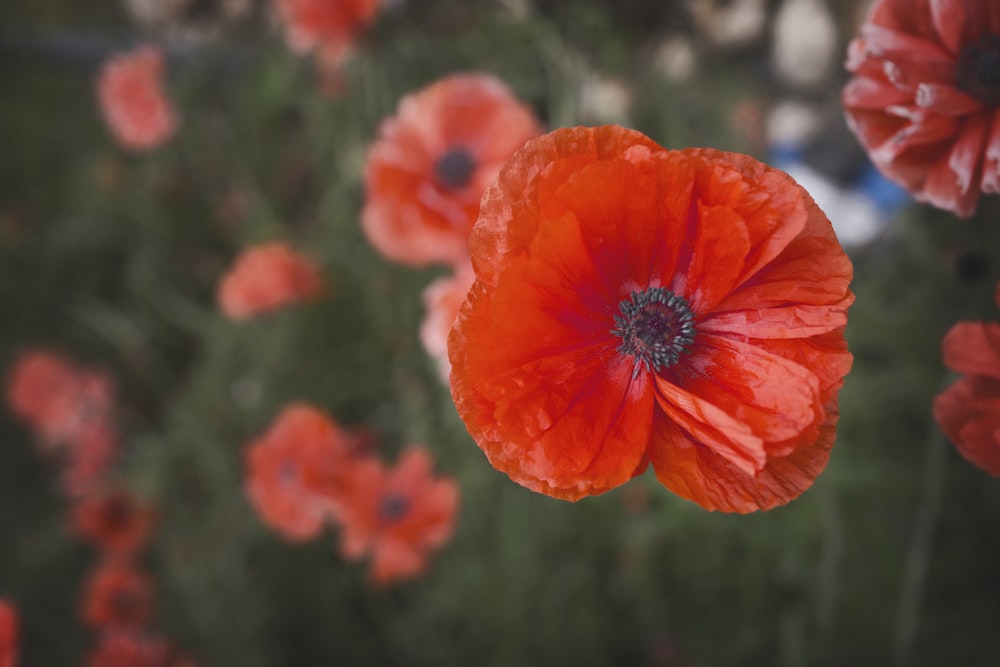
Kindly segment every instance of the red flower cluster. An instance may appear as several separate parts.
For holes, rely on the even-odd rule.
[[[379,7],[379,0],[274,0],[275,6],[285,24],[286,41],[290,49],[299,53],[316,52],[322,65],[333,67],[339,66],[354,44],[356,35],[374,21]]]
[[[316,299],[324,295],[324,282],[319,267],[309,258],[296,252],[285,243],[272,242],[250,247],[243,251],[227,274],[222,278],[218,290],[218,303],[223,313],[233,320],[243,320],[274,311],[300,301]]]
[[[384,256],[392,260],[416,266],[437,262],[460,264],[467,260],[469,232],[478,215],[481,196],[509,156],[527,140],[542,132],[532,112],[515,98],[500,80],[485,74],[452,75],[402,99],[396,116],[382,122],[379,138],[369,150],[364,175],[367,199],[362,214],[362,225],[369,240]]]
[[[22,354],[15,361],[7,382],[7,402],[12,412],[23,420],[34,432],[43,454],[63,457],[63,478],[66,491],[72,495],[81,495],[101,477],[112,462],[117,445],[118,435],[114,419],[114,388],[111,379],[104,373],[78,367],[74,362],[54,353],[38,350]]]
[[[148,544],[155,519],[155,511],[141,504],[123,487],[110,483],[78,501],[73,509],[71,518],[73,530],[97,549],[97,563],[85,582],[80,611],[83,621],[98,633],[97,642],[90,654],[87,664],[91,667],[168,667],[184,665],[193,667],[194,663],[180,654],[172,643],[151,633],[149,626],[153,619],[155,604],[153,581],[139,565],[142,552]]]
[[[495,467],[530,489],[568,500],[599,493],[622,484],[652,464],[660,481],[674,492],[709,509],[744,512],[785,504],[808,488],[826,464],[835,435],[838,393],[852,360],[844,341],[852,268],[823,213],[793,179],[746,156],[707,149],[665,150],[635,130],[607,127],[561,129],[528,143],[510,159],[487,192],[469,244],[476,279],[449,339],[452,395],[469,431]]]
[[[167,98],[163,86],[163,55],[156,47],[146,46],[129,53],[117,55],[103,66],[97,81],[98,98],[105,121],[117,141],[126,148],[138,151],[153,149],[166,142],[174,134],[177,123],[176,114]]]
[[[915,2],[908,0],[875,0],[857,38],[850,45],[847,66],[855,75],[844,90],[843,99],[849,124],[873,160],[887,176],[907,188],[919,200],[967,218],[974,212],[980,193],[1000,193],[1000,23],[1000,5],[994,0],[946,0]]]
[[[7,600],[0,599],[0,667],[14,667],[18,664],[19,646],[19,628],[18,617],[15,609]]]
[[[247,447],[247,495],[264,522],[290,541],[314,539],[328,521],[342,528],[342,551],[347,558],[359,558],[369,552],[372,556],[371,576],[378,584],[415,576],[425,570],[428,556],[449,538],[454,525],[458,499],[457,485],[450,479],[435,479],[431,474],[431,458],[425,450],[414,447],[402,457],[396,469],[390,471],[370,453],[358,451],[348,433],[318,409],[297,403],[282,410],[267,433]]]
[[[944,365],[955,371],[967,374],[936,397],[933,407],[935,418],[942,429],[966,459],[991,475],[1000,477],[1000,324],[977,322],[960,322],[949,330],[942,342]],[[998,289],[997,302],[1000,306],[1000,289]]]

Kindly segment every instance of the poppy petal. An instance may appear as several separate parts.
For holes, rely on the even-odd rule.
[[[661,416],[655,420],[653,437],[650,449],[650,461],[660,482],[673,492],[710,510],[744,513],[769,509],[787,503],[802,494],[814,481],[826,465],[835,437],[835,426],[838,415],[835,404],[827,404],[826,419],[815,435],[809,433],[809,439],[787,456],[769,458],[766,465],[756,474],[750,474],[711,448],[691,438],[676,425]]]
[[[481,204],[480,217],[470,235],[470,251],[478,279],[490,282],[505,264],[506,256],[528,245],[536,233],[539,219],[537,189],[543,171],[551,182],[562,184],[556,177],[561,172],[564,180],[582,164],[597,162],[617,156],[634,147],[660,148],[640,132],[616,126],[603,126],[594,128],[567,128],[553,132],[541,139],[531,140],[508,161],[494,184],[485,192]]]
[[[731,416],[712,403],[692,394],[669,382],[658,379],[656,397],[658,405],[669,418],[693,439],[709,449],[745,474],[753,475],[766,465],[766,451],[763,439],[754,434],[750,426]]]
[[[825,333],[844,326],[847,321],[846,308],[853,301],[853,297],[843,299],[841,304],[846,311],[832,311],[829,306],[800,305],[752,310],[743,310],[713,314],[707,319],[698,323],[698,332],[725,334],[745,335],[754,338],[804,338]]]
[[[707,206],[698,201],[695,216],[701,221],[691,247],[692,253],[689,267],[674,284],[674,292],[690,295],[689,300],[693,313],[709,313],[732,289],[741,273],[750,248],[750,241],[746,226],[737,212],[722,206]]]
[[[680,390],[664,379],[658,379],[657,388],[666,400],[685,411],[692,401],[682,394],[690,394],[710,403],[731,418],[735,417],[763,442],[763,449],[769,453],[773,446],[790,440],[824,419],[820,398],[820,381],[815,374],[799,364],[752,345],[723,337],[700,334],[698,350],[689,363],[690,373],[678,381]],[[696,412],[690,412],[696,418],[713,419],[713,414],[695,404]],[[669,414],[676,419],[676,411],[670,409]],[[763,460],[754,452],[754,460]]]
[[[853,109],[883,110],[889,106],[903,104],[913,99],[912,93],[902,90],[884,81],[867,77],[855,77],[845,86],[842,96],[842,100],[844,105]]]
[[[753,344],[767,352],[784,358],[812,371],[820,381],[820,398],[825,405],[835,396],[852,366],[853,357],[847,348],[842,329],[837,329],[826,333],[813,336],[806,339],[794,339],[778,338],[753,340]]]
[[[538,179],[539,197],[544,203],[540,210],[542,219],[556,218],[572,212],[579,224],[580,250],[590,256],[595,272],[599,266],[601,283],[618,286],[612,297],[616,305],[632,291],[671,281],[677,261],[678,243],[669,241],[685,234],[681,217],[673,214],[677,199],[685,197],[691,185],[664,183],[661,178],[662,168],[650,161],[640,162],[637,158],[636,162],[601,162],[579,166],[568,178],[547,173]],[[602,188],[595,188],[593,183],[602,183]]]
[[[981,186],[984,193],[1000,193],[1000,111],[994,111],[991,115],[991,128],[986,141],[986,149]]]
[[[957,372],[988,376],[1000,379],[1000,325],[977,322],[959,322],[948,331],[942,341],[943,359],[945,366]]]
[[[933,406],[934,415],[941,428],[965,458],[993,476],[1000,476],[1000,381],[993,377],[969,375],[958,380],[936,397]]]

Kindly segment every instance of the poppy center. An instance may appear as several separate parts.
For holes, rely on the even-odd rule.
[[[449,150],[439,158],[434,168],[434,173],[436,180],[440,186],[446,189],[453,190],[461,188],[468,184],[474,172],[476,165],[472,155],[465,148],[457,147]]]
[[[400,519],[404,517],[408,511],[410,503],[407,498],[397,494],[387,494],[381,501],[378,508],[379,516],[384,522],[392,522]]]
[[[633,292],[619,304],[620,315],[614,316],[615,328],[610,332],[622,339],[617,351],[631,356],[637,361],[636,372],[640,363],[649,371],[657,372],[676,363],[682,353],[687,352],[695,336],[694,316],[686,299],[661,286]]]
[[[978,43],[968,46],[961,52],[956,73],[956,83],[960,89],[990,105],[1000,106],[1000,35],[985,34]]]
[[[291,461],[282,461],[277,468],[276,474],[279,484],[286,486],[296,484],[300,481],[301,473],[299,466]]]

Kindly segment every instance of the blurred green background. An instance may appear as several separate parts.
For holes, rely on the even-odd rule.
[[[812,127],[796,137],[845,191],[861,160],[840,119],[841,59],[866,3],[815,0],[833,33],[824,67],[806,84],[784,75],[775,60],[784,1],[668,0],[398,0],[388,3],[333,90],[323,87],[311,59],[290,54],[268,4],[257,1],[228,21],[224,0],[152,3],[161,16],[137,21],[134,9],[150,3],[4,0],[0,12],[0,362],[6,369],[21,349],[42,345],[113,372],[120,388],[125,479],[159,508],[161,520],[147,563],[159,587],[157,626],[205,666],[456,665],[1000,665],[1000,485],[958,456],[933,424],[929,402],[950,379],[940,363],[940,337],[958,319],[1000,319],[991,294],[1000,274],[1000,204],[987,198],[970,222],[915,205],[884,214],[878,233],[848,249],[857,267],[848,337],[856,362],[842,394],[839,437],[828,468],[811,490],[787,507],[746,517],[709,513],[668,493],[649,474],[613,492],[571,504],[531,493],[494,471],[468,436],[417,337],[423,287],[444,269],[412,270],[383,261],[359,231],[364,151],[401,97],[455,71],[484,70],[503,78],[549,127],[616,122],[639,129],[667,147],[712,146],[769,159],[795,124],[774,111],[790,103]],[[332,531],[308,545],[286,545],[258,521],[242,493],[242,448],[291,400],[312,401],[346,424],[374,428],[389,461],[409,441],[429,446],[440,472],[458,477],[462,493],[459,526],[426,577],[378,591],[367,583],[365,565],[341,560]],[[21,609],[24,667],[80,665],[94,639],[79,622],[79,594],[95,555],[66,531],[66,509],[53,468],[39,458],[25,428],[6,411],[0,413],[0,593]],[[146,41],[168,51],[168,90],[181,114],[181,131],[167,146],[150,154],[130,155],[115,147],[98,113],[93,87],[96,70],[109,55]],[[214,305],[215,284],[241,246],[275,238],[289,240],[320,259],[335,286],[330,299],[241,324],[225,321]]]

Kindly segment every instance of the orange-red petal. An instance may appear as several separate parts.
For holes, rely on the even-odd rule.
[[[769,509],[788,503],[809,488],[826,465],[835,437],[835,426],[838,416],[835,403],[825,406],[825,420],[815,435],[810,432],[804,442],[785,457],[769,457],[765,466],[755,474],[749,474],[710,448],[692,439],[666,417],[657,417],[650,451],[650,461],[660,482],[676,494],[711,510],[744,513]]]
[[[963,456],[979,468],[994,476],[1000,477],[1000,380],[993,377],[970,375],[957,381],[936,397],[933,406],[935,418],[942,429]]]

